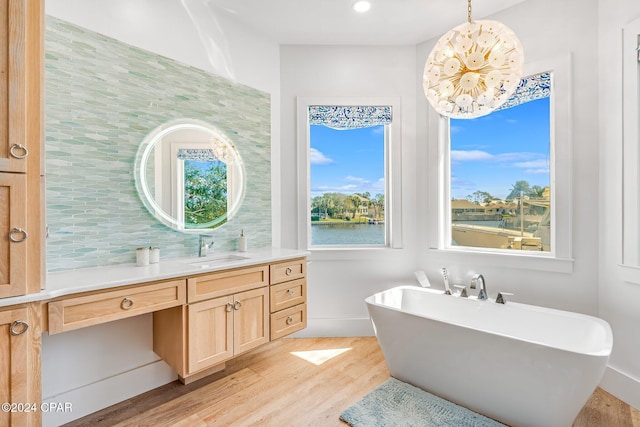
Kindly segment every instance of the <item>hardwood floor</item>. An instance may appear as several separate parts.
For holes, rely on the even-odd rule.
[[[68,424],[66,426],[181,426],[188,427],[211,426],[347,426],[338,419],[341,412],[388,378],[389,373],[375,337],[354,337],[350,338],[325,338],[279,339],[228,362],[225,370],[188,385],[175,382],[143,394]],[[573,427],[640,427],[640,412],[598,388],[576,419]]]

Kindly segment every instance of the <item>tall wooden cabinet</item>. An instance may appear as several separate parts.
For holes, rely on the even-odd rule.
[[[44,270],[43,231],[44,217],[43,164],[42,149],[43,137],[42,104],[44,13],[43,0],[0,0],[0,298],[38,292],[43,282]],[[41,425],[40,348],[40,303],[32,303],[0,308],[0,403],[8,402],[11,406],[0,411],[0,425],[9,427],[22,426],[37,426]]]
[[[43,276],[43,248],[42,237],[44,210],[42,185],[43,179],[42,152],[43,131],[42,114],[43,48],[43,0],[0,0],[0,298],[39,292]]]

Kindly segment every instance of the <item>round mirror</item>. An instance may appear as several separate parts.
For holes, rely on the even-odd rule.
[[[140,146],[136,157],[134,173],[138,193],[146,208],[160,221],[174,229],[186,232],[200,232],[220,226],[233,217],[238,210],[244,196],[245,186],[245,178],[243,162],[236,148],[229,138],[212,125],[196,120],[185,119],[167,123],[153,130],[144,140]]]

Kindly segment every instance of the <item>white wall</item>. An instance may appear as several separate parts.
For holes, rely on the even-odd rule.
[[[230,17],[206,7],[208,0],[108,0],[46,0],[46,13],[141,48],[166,56],[271,94],[272,112],[272,157],[274,164],[272,180],[273,192],[274,244],[279,243],[279,151],[279,48],[276,43],[236,22]],[[83,416],[174,380],[177,376],[152,350],[152,323],[150,314],[116,322],[51,336],[44,335],[42,354],[43,398],[48,402],[72,402],[74,412],[56,414],[44,413],[44,425],[57,425]]]
[[[315,250],[309,258],[311,262],[308,268],[308,328],[299,335],[321,335],[340,336],[373,334],[364,302],[365,297],[398,282],[414,282],[413,275],[416,249],[415,230],[415,166],[415,50],[413,46],[377,47],[331,46],[281,46],[282,140],[282,194],[290,196],[283,197],[282,212],[283,246],[296,248],[298,244],[297,223],[307,217],[305,212],[297,212],[297,152],[307,141],[296,141],[296,97],[401,97],[401,109],[402,143],[403,249],[378,249],[353,251]]]
[[[600,145],[600,238],[599,315],[609,322],[614,332],[614,347],[608,370],[602,384],[603,388],[635,407],[640,408],[640,326],[640,285],[623,281],[623,269],[620,265],[622,257],[622,187],[622,63],[622,42],[621,29],[627,24],[640,17],[640,3],[636,0],[599,0],[599,42],[598,46],[599,55],[598,66],[600,73],[599,83]],[[625,183],[636,194],[640,194],[638,183]],[[637,126],[638,118],[632,125]],[[628,141],[635,144],[639,141]]]

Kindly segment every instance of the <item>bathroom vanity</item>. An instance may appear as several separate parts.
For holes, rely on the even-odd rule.
[[[11,372],[11,377],[0,384],[0,401],[5,402],[40,402],[40,333],[56,334],[153,312],[153,350],[176,371],[184,384],[224,369],[225,361],[263,344],[303,329],[306,325],[306,252],[274,248],[263,248],[241,253],[215,253],[208,257],[168,259],[142,267],[130,264],[90,268],[48,274],[46,289],[36,293],[0,299],[0,359],[2,372]],[[39,425],[39,411],[29,412],[3,413],[2,425]]]

